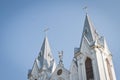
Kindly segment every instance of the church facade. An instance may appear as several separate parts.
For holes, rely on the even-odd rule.
[[[74,49],[74,54],[73,59],[71,63],[70,69],[69,70],[65,68],[62,60],[63,52],[59,52],[59,56],[60,60],[58,65],[56,65],[55,61],[52,55],[50,47],[47,36],[44,39],[41,49],[37,58],[35,60],[32,69],[31,68],[28,72],[28,80],[116,80],[116,79],[113,62],[112,61],[112,57],[111,53],[108,48],[106,41],[104,37],[99,35],[96,31],[96,30],[93,25],[93,24],[90,19],[88,15],[89,14],[86,14],[83,31],[81,40],[80,47]]]

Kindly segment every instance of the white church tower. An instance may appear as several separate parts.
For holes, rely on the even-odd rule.
[[[106,41],[104,37],[99,35],[96,31],[87,13],[86,15],[82,36],[79,48],[75,48],[74,53],[74,57],[71,64],[70,69],[71,70],[67,70],[64,66],[63,61],[63,51],[61,52],[59,52],[59,63],[56,68],[56,66],[55,61],[52,55],[50,47],[47,36],[45,37],[40,51],[38,56],[35,60],[33,66],[31,70],[29,70],[28,75],[28,80],[116,80],[115,71],[114,73],[114,68],[112,60],[112,56],[111,53],[108,48],[107,45]]]
[[[96,31],[87,13],[86,15],[85,21],[84,23],[84,27],[81,40],[80,46],[79,48],[75,48],[74,53],[74,58],[71,65],[70,70],[70,79],[73,80],[116,80],[114,69],[113,63],[112,61],[112,57],[111,53],[108,48],[107,45],[106,41],[104,37],[99,35]]]
[[[29,70],[28,77],[29,80],[49,80],[50,78],[50,77],[54,71],[56,67],[56,65],[52,55],[50,47],[47,36],[44,38],[44,39],[41,49],[38,56],[35,60],[33,66],[31,70]]]

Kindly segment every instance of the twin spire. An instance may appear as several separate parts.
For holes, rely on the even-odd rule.
[[[86,15],[84,25],[82,36],[80,46],[81,49],[83,41],[85,38],[89,44],[89,46],[93,47],[97,46],[95,47],[103,47],[103,48],[108,50],[107,44],[105,38],[104,37],[99,35],[94,27],[94,26],[91,20],[90,19],[90,18],[86,12]]]
[[[94,41],[98,38],[98,34],[95,29],[93,23],[91,21],[89,16],[88,15],[87,13],[86,15],[85,22],[84,23],[84,27],[82,35],[82,37],[85,36],[88,40],[89,42]]]
[[[28,77],[29,79],[33,74],[34,76],[32,77],[37,77],[40,72],[42,74],[47,72],[46,77],[49,72],[50,74],[53,73],[56,67],[56,65],[53,57],[52,54],[48,40],[47,36],[45,36],[41,49],[37,58],[36,58],[32,68],[32,70],[29,70]]]
[[[41,49],[39,54],[38,58],[40,65],[40,69],[47,69],[51,71],[49,72],[53,72],[56,66],[55,63],[54,59],[52,55],[52,54],[48,40],[47,36],[45,36]]]

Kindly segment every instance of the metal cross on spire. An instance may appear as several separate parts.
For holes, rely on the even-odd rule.
[[[88,13],[88,7],[86,5],[83,9],[86,14]]]
[[[48,32],[49,28],[45,28],[47,29],[44,29],[45,35],[47,35],[47,30]]]

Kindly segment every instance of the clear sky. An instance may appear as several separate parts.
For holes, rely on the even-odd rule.
[[[79,47],[85,18],[85,12],[83,11],[83,7],[87,5],[88,7],[88,13],[98,33],[106,38],[110,51],[112,52],[114,65],[117,78],[117,80],[120,80],[120,67],[119,69],[120,63],[120,11],[120,1],[118,0],[58,0],[7,0],[0,0],[0,79],[3,80],[27,80],[27,77],[28,69],[31,69],[34,61],[36,57],[37,57],[41,47],[45,34],[43,31],[45,28],[49,27],[50,29],[48,33],[48,38],[51,46],[52,52],[57,64],[58,64],[58,51],[64,50],[64,64],[67,69],[69,69],[73,57],[74,51],[74,47]]]

